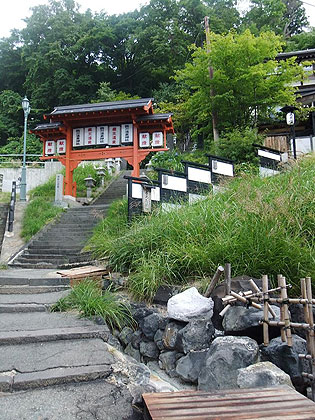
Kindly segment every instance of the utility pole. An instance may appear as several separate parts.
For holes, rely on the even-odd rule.
[[[217,127],[217,117],[216,113],[212,108],[212,120],[213,134],[214,142],[217,142],[219,139],[219,133]],[[209,54],[211,50],[210,41],[210,40],[209,17],[207,15],[204,20],[205,20],[206,43],[207,49],[207,53]],[[209,67],[209,77],[211,81],[213,78],[213,69],[210,64]],[[213,98],[214,96],[214,92],[213,87],[210,87],[210,97]]]

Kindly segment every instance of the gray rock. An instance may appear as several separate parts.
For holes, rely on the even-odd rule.
[[[178,332],[187,325],[184,323],[174,322],[176,321],[172,322],[169,322],[166,327],[163,336],[163,343],[165,348],[170,350],[174,350],[175,349],[178,337]]]
[[[136,304],[132,304],[131,307],[132,316],[138,324],[146,317],[153,313],[153,310],[146,307],[147,306],[142,305],[140,306]]]
[[[270,362],[260,362],[249,366],[245,368],[239,369],[238,374],[237,381],[237,385],[241,388],[245,388],[268,387],[274,386],[287,385],[293,387],[290,376],[276,366]]]
[[[182,329],[178,332],[178,337],[176,345],[177,350],[184,352],[186,354],[191,351],[201,350],[209,348],[215,331],[211,321],[201,320],[193,320],[187,324],[187,326]]]
[[[139,350],[134,348],[130,342],[125,349],[124,351],[125,353],[126,354],[133,358],[139,362],[141,361],[141,357],[140,352]]]
[[[176,363],[178,359],[183,355],[175,351],[168,351],[160,354],[159,359],[161,363],[161,368],[165,370],[170,377],[174,377],[177,376],[176,369]]]
[[[205,361],[207,354],[207,350],[202,350],[200,351],[192,351],[185,356],[179,359],[176,365],[176,372],[180,378],[186,382],[190,382],[197,383],[198,379],[201,369],[203,369],[205,365]]]
[[[206,361],[204,369],[202,369],[198,379],[198,389],[205,390],[237,388],[237,383],[238,369],[246,367],[258,361],[258,356],[259,348],[257,342],[248,337],[241,337],[227,336],[225,337],[217,337],[212,343],[206,357]]]
[[[131,342],[131,341],[133,334],[133,330],[129,327],[125,326],[121,331],[119,335],[119,339],[125,347],[126,346]]]
[[[156,313],[152,313],[141,321],[139,325],[141,330],[148,339],[153,339],[156,332],[159,328],[160,323],[162,322],[162,318],[160,314]]]
[[[157,330],[157,331],[154,336],[154,341],[160,351],[166,349],[164,348],[163,339],[164,331],[161,330],[161,329]]]
[[[142,341],[143,335],[141,331],[139,330],[138,330],[134,332],[131,338],[131,342],[132,346],[136,349],[139,349],[140,347],[140,342]]]
[[[118,350],[122,352],[124,351],[122,346],[120,342],[117,338],[110,334],[107,341],[106,342],[117,349]]]
[[[296,335],[292,335],[293,345],[291,348],[285,343],[281,341],[281,337],[279,337],[272,339],[267,347],[261,346],[261,352],[263,360],[268,360],[289,375],[294,385],[298,390],[303,391],[305,386],[305,382],[302,376],[302,372],[310,373],[310,368],[308,360],[303,360],[298,357],[299,354],[306,354],[307,352],[306,340]]]
[[[140,352],[145,358],[152,359],[157,359],[159,356],[159,350],[155,343],[152,341],[148,342],[141,342],[140,345]]]
[[[261,328],[260,322],[263,318],[263,310],[260,310],[253,307],[248,308],[244,306],[231,306],[228,310],[224,316],[222,324],[225,331],[230,332],[240,331],[245,330],[249,328],[258,326]],[[276,312],[276,321],[280,321],[280,308],[276,306],[272,305],[272,309]],[[271,315],[269,313],[269,318],[272,319]]]
[[[159,329],[164,330],[166,327],[169,321],[169,318],[165,316],[162,316],[161,314],[161,318],[159,324]]]
[[[168,317],[177,320],[187,322],[193,318],[197,318],[206,314],[211,318],[213,314],[213,308],[214,304],[211,298],[205,298],[204,296],[200,295],[198,291],[195,287],[191,287],[183,292],[176,295],[170,298],[167,305]]]

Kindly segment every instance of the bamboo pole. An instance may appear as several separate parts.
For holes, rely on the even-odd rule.
[[[315,339],[314,330],[314,323],[313,310],[312,303],[309,303],[308,306],[309,325],[310,329],[309,335],[310,347],[312,359],[311,364],[312,362],[312,375],[314,379],[315,377],[315,342],[314,337]],[[307,299],[311,302],[312,302],[312,290],[311,279],[310,277],[306,277],[305,282],[306,280],[306,287]],[[312,384],[312,398],[314,402],[315,400],[315,382],[313,379]]]
[[[265,274],[262,277],[262,284],[264,303],[264,315],[263,330],[264,346],[268,346],[269,342],[269,327],[268,322],[269,320],[268,315],[269,311],[268,304],[268,296],[269,298],[268,291],[268,278]],[[256,284],[252,281],[255,285],[258,288]]]
[[[284,309],[282,304],[280,307],[280,320],[281,324],[283,322],[284,324],[284,317],[285,319],[284,313]],[[282,342],[286,342],[286,336],[284,328],[281,328],[281,338]],[[282,290],[281,286],[281,282],[282,276],[280,275],[277,276],[278,281],[278,285],[280,289],[280,291]]]
[[[229,303],[228,305],[226,305],[224,309],[219,313],[219,316],[223,317],[228,310],[231,306]]]
[[[289,313],[288,308],[288,301],[287,290],[286,281],[285,277],[281,276],[281,296],[284,301],[282,304],[283,308],[284,316],[286,339],[287,337],[287,343],[289,347],[292,347],[292,334],[291,330]]]
[[[247,298],[244,297],[232,291],[231,290],[231,295],[242,302],[248,304],[246,303],[250,303],[250,305],[256,308],[261,310],[262,309],[261,305],[258,304],[254,302],[248,302]]]
[[[303,329],[309,328],[309,324],[305,323],[290,323],[290,325],[292,328]],[[285,327],[286,325],[287,324],[283,321],[273,321],[269,320],[268,322],[269,326],[281,327]]]
[[[251,279],[250,278],[249,282],[252,287],[253,287],[254,291],[260,294],[261,292],[261,291],[255,282]],[[276,318],[276,315],[274,311],[271,307],[269,303],[267,303],[268,310],[274,319]],[[268,290],[266,290],[267,296],[268,294],[267,298],[269,299],[269,294]],[[268,278],[267,279],[268,281]]]
[[[204,295],[205,297],[209,298],[212,292],[216,286],[220,278],[220,277],[224,271],[224,268],[220,265],[217,269]]]
[[[226,263],[224,268],[225,280],[226,295],[229,295],[231,290],[231,265],[230,263]]]

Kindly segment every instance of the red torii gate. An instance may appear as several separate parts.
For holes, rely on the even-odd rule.
[[[76,185],[73,181],[73,172],[80,162],[86,160],[97,160],[109,158],[124,158],[133,168],[132,176],[138,177],[140,172],[140,162],[151,152],[167,151],[166,142],[166,132],[174,133],[171,114],[153,114],[152,97],[143,99],[131,100],[56,107],[50,114],[44,115],[44,119],[49,119],[49,123],[39,125],[30,132],[40,137],[43,142],[43,155],[40,160],[58,159],[65,167],[65,180],[64,191],[65,195],[76,196]],[[132,125],[132,145],[115,146],[111,147],[107,144],[88,146],[93,143],[85,144],[86,136],[82,145],[75,147],[73,140],[73,129],[81,129],[94,128],[94,136],[96,136],[96,127],[108,127],[124,125]],[[156,132],[163,133],[162,146],[158,147],[139,145],[139,133],[146,133],[152,134]],[[47,154],[47,142],[53,142],[65,140],[64,149],[57,154]]]

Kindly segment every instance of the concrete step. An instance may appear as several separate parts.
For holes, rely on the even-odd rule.
[[[36,278],[20,277],[0,277],[0,286],[69,286],[69,279],[65,277],[40,277]]]
[[[38,246],[36,247],[28,248],[25,252],[26,254],[24,255],[28,255],[33,254],[31,255],[37,254],[44,255],[42,254],[51,255],[65,255],[63,254],[72,255],[76,255],[80,254],[81,248],[60,248],[50,248],[50,247],[43,249],[42,247]]]
[[[72,253],[80,253],[80,252],[82,248],[81,246],[58,246],[38,244],[36,245],[31,244],[27,249],[28,250],[40,250],[44,252],[44,253],[48,253],[56,251],[57,253],[60,252],[66,253],[67,252],[74,254]]]
[[[1,304],[0,302],[0,312],[1,314],[6,313],[18,313],[39,312],[44,312],[48,310],[49,306],[47,304],[47,306],[43,304],[32,304],[28,303],[24,304]]]
[[[17,259],[20,260],[23,258],[29,260],[40,260],[47,261],[59,259],[62,260],[62,259],[71,260],[79,262],[86,258],[90,258],[91,254],[90,253],[78,254],[71,254],[63,255],[59,253],[60,254],[43,254],[39,252],[34,253],[29,251],[25,253],[24,252],[23,257]]]
[[[52,262],[23,263],[16,261],[8,265],[12,268],[23,269],[67,269],[84,266],[93,262],[93,260],[87,260],[89,261],[76,262],[78,263],[70,262],[72,263],[56,262],[52,263]]]
[[[0,295],[5,294],[5,295],[12,294],[35,294],[40,293],[57,292],[64,291],[70,288],[70,286],[68,285],[50,285],[52,286],[46,285],[29,286],[27,285],[3,285],[5,286],[0,286]]]
[[[34,343],[14,345],[7,345],[1,346],[0,372],[15,372],[8,378],[11,380],[4,380],[0,381],[0,391],[13,391],[30,389],[59,384],[73,382],[83,382],[99,378],[107,378],[112,372],[111,366],[115,361],[114,356],[109,352],[106,344],[102,339],[96,338],[86,339],[56,341],[41,343]]]
[[[101,338],[107,342],[109,331],[107,325],[95,326],[80,326],[60,328],[41,329],[35,330],[13,331],[8,331],[0,332],[0,346],[7,345],[11,345],[35,343],[39,343],[55,341],[59,341],[79,339]]]

